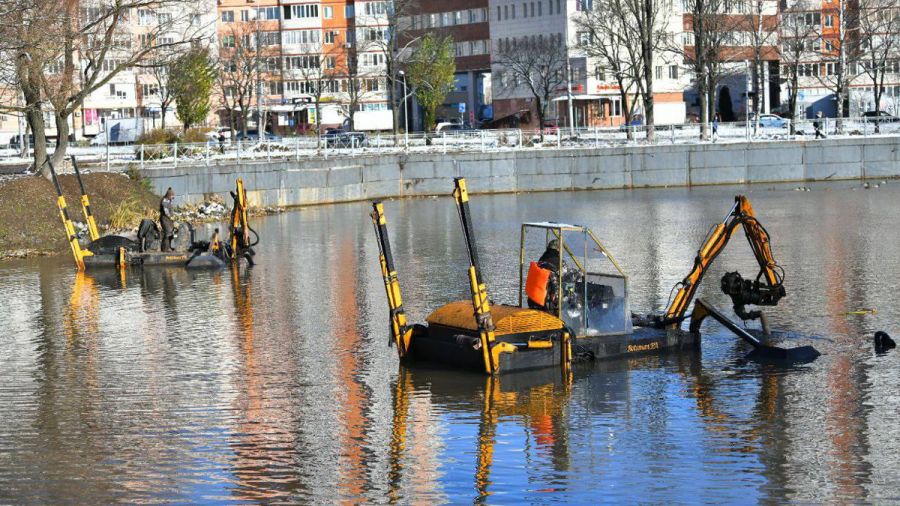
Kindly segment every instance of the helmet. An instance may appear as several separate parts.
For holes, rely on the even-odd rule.
[[[559,250],[559,242],[557,239],[553,239],[548,243],[547,247],[548,249]]]

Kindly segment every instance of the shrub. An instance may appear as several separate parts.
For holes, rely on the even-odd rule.
[[[120,202],[111,214],[109,225],[111,229],[117,230],[134,228],[138,225],[143,217],[150,214],[133,198],[129,198]]]
[[[143,133],[135,140],[135,144],[139,145],[143,144],[147,145],[164,144],[169,144],[178,142],[178,135],[174,132],[164,129],[154,129]]]
[[[178,142],[191,143],[205,143],[208,139],[206,135],[208,132],[212,131],[212,128],[204,127],[198,127],[189,129],[182,135],[182,139]]]

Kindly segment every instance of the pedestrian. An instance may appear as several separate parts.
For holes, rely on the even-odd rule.
[[[816,118],[813,124],[814,129],[815,133],[815,139],[823,138],[822,139],[826,138],[825,133],[824,135],[822,121],[823,113],[820,111],[816,113]]]
[[[712,139],[714,143],[718,138],[718,129],[720,117],[718,113],[716,113],[713,120],[712,127]]]
[[[174,237],[175,230],[174,215],[174,201],[175,193],[170,186],[165,195],[160,202],[160,223],[162,230],[162,235],[160,243],[160,251],[164,252],[169,251],[173,251],[171,244]]]
[[[224,144],[225,142],[225,136],[223,131],[220,131],[218,137],[219,147],[220,153],[224,154],[225,148]]]

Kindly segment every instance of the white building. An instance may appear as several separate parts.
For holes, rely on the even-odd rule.
[[[490,33],[495,55],[499,53],[501,48],[537,38],[564,41],[569,60],[573,125],[577,127],[606,126],[620,125],[624,122],[623,107],[618,87],[611,74],[604,69],[603,62],[585,55],[579,47],[586,34],[579,33],[576,20],[580,15],[585,0],[490,0]],[[686,84],[680,56],[673,53],[659,53],[654,64],[654,115],[656,124],[684,123],[685,109],[682,92]],[[509,77],[509,73],[495,56],[492,62],[493,104],[495,122],[504,127],[503,118],[520,118],[519,125],[526,128],[538,128],[533,95],[524,85]],[[560,126],[569,126],[569,93],[566,85],[562,85],[555,91],[547,116]],[[668,21],[673,40],[680,40],[682,19],[680,13],[673,11]],[[642,114],[639,105],[636,112]],[[637,100],[633,95],[629,100]]]

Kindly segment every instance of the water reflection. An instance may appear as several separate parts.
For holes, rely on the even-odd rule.
[[[900,352],[875,357],[869,344],[872,332],[900,328],[893,296],[900,244],[891,216],[900,188],[865,193],[834,185],[801,194],[753,187],[753,203],[772,236],[775,255],[787,271],[787,297],[770,315],[773,326],[826,337],[814,344],[825,354],[814,363],[786,369],[741,360],[749,349],[713,323],[706,324],[702,351],[572,367],[570,377],[557,371],[492,379],[442,370],[401,368],[388,344],[387,311],[366,204],[314,208],[261,219],[257,228],[263,237],[256,268],[214,273],[159,269],[74,275],[65,259],[5,263],[0,271],[5,297],[4,331],[0,338],[0,503],[200,502],[575,502],[696,502],[750,503],[884,501],[897,497],[899,434],[897,427]],[[736,190],[714,189],[477,196],[472,205],[488,287],[499,302],[517,300],[517,229],[522,220],[565,220],[592,227],[629,273],[635,311],[663,308],[671,286],[684,275],[710,223],[722,217]],[[386,202],[406,309],[415,322],[448,300],[466,299],[465,252],[449,198]],[[754,259],[739,240],[720,257],[707,279],[714,280],[727,270],[753,270]],[[728,301],[711,282],[700,290],[712,304],[728,308]],[[846,315],[863,306],[879,308],[876,315]]]

